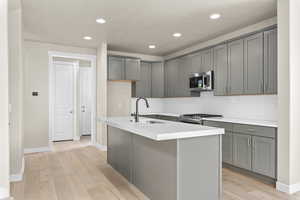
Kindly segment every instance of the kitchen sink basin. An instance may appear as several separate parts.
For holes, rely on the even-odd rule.
[[[165,122],[153,120],[141,120],[138,122],[133,121],[135,120],[130,120],[130,122],[140,124],[162,124]]]

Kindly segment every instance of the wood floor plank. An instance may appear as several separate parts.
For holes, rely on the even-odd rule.
[[[54,151],[52,152],[29,154],[25,156],[25,171],[23,182],[11,183],[11,193],[15,200],[149,200],[147,197],[106,163],[107,153],[92,146],[87,146],[89,141],[86,137],[83,141],[54,143],[53,147]],[[265,184],[255,179],[235,172],[228,169],[223,169],[223,200],[300,200],[300,193],[293,195],[288,195],[277,191],[273,186]]]

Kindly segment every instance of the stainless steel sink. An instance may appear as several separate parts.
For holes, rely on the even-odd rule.
[[[161,121],[151,120],[141,120],[138,122],[133,121],[135,120],[130,120],[130,122],[138,124],[163,124],[165,123]]]

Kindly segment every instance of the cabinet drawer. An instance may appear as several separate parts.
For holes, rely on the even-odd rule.
[[[248,134],[258,136],[274,138],[276,137],[276,129],[274,128],[259,126],[248,125],[238,124],[233,124],[233,132],[245,134]]]
[[[232,123],[221,122],[209,121],[204,121],[204,125],[207,126],[215,127],[219,128],[223,128],[226,130],[224,131],[231,132],[232,132],[233,128],[233,127]]]

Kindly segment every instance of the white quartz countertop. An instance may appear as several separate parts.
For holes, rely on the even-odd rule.
[[[109,117],[107,118],[102,118],[97,120],[105,123],[109,126],[117,128],[148,138],[159,141],[166,140],[181,139],[186,138],[199,137],[224,134],[224,129],[204,126],[200,125],[190,124],[177,122],[173,122],[164,120],[152,119],[140,117],[140,122],[138,123],[132,122],[134,118],[132,117]],[[157,121],[162,123],[150,124],[146,121]]]
[[[259,126],[270,127],[277,128],[277,126],[278,126],[276,121],[269,121],[259,120],[247,119],[229,118],[223,117],[221,118],[204,118],[204,120],[209,121],[223,122],[239,124],[254,125]]]
[[[270,127],[276,128],[278,127],[278,123],[279,122],[275,121],[262,120],[250,119],[234,118],[224,117],[220,117],[216,118],[203,118],[204,120],[209,121],[223,122],[241,124],[252,125]],[[148,114],[161,115],[177,117],[181,116],[179,115],[181,114],[167,113],[149,113]]]

